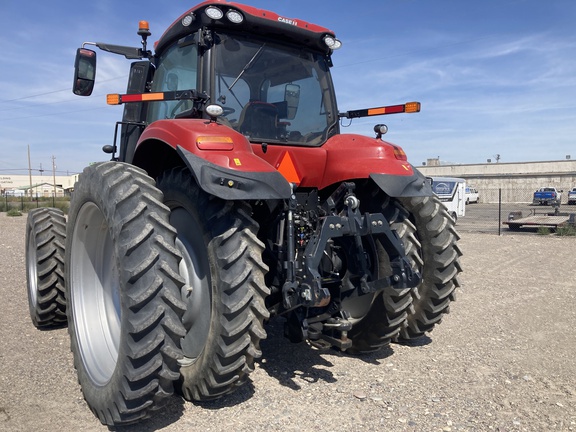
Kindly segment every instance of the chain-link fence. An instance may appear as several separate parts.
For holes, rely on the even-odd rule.
[[[516,218],[534,216],[545,216],[555,214],[564,215],[564,219],[569,219],[571,214],[576,214],[576,205],[567,205],[567,190],[562,195],[561,203],[559,207],[532,205],[534,189],[480,189],[478,202],[465,205],[465,216],[458,217],[456,229],[460,232],[475,232],[501,234],[505,234],[512,231],[507,223],[510,216]],[[0,212],[7,212],[11,210],[26,212],[34,208],[45,207],[53,207],[60,208],[67,215],[70,199],[69,197],[20,197],[0,196]],[[521,228],[528,231],[537,229],[539,225],[530,226],[526,225]]]
[[[70,199],[69,197],[45,197],[39,196],[35,197],[23,196],[16,197],[4,195],[5,196],[0,196],[0,212],[8,212],[11,210],[16,210],[22,212],[27,212],[33,208],[48,207],[53,207],[61,209],[66,215],[68,211]]]
[[[573,220],[574,216],[570,220],[570,214],[576,214],[576,205],[567,205],[567,190],[562,195],[560,206],[537,205],[533,204],[534,189],[483,189],[479,190],[479,202],[465,205],[465,216],[458,218],[457,223],[457,231],[462,232],[476,232],[502,234],[517,232],[519,227],[522,231],[532,232],[541,228],[550,228],[560,222]],[[518,220],[523,217],[527,224],[510,224],[510,219]],[[559,217],[549,217],[555,215]]]

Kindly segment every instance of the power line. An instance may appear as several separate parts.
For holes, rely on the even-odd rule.
[[[18,101],[37,97],[44,96],[51,94],[63,92],[67,92],[71,91],[71,88],[67,88],[65,89],[55,90],[47,92],[34,94],[12,99],[6,100],[0,100],[0,103],[5,103],[14,102]],[[120,79],[124,79],[128,77],[128,75],[124,75],[118,77],[112,78],[105,80],[99,80],[98,83],[103,83],[112,81]],[[57,101],[55,102],[46,103],[49,104],[62,102],[64,101]]]
[[[108,108],[108,106],[104,106],[102,107],[92,108],[80,110],[76,110],[63,112],[50,113],[33,115],[27,116],[18,117],[4,118],[0,118],[0,122],[4,121],[8,121],[33,118],[51,116],[59,116],[81,112],[91,111],[104,109]]]
[[[75,98],[56,101],[43,103],[39,104],[29,105],[17,107],[4,108],[0,109],[0,113],[2,111],[10,111],[24,109],[34,108],[48,105],[52,105],[62,103],[72,103],[81,101],[83,100],[77,97]],[[91,97],[96,98],[105,96],[105,94],[96,94]]]

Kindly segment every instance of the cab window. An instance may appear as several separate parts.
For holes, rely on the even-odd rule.
[[[198,60],[196,44],[189,44],[191,45],[181,46],[175,45],[168,49],[157,61],[157,67],[152,85],[151,92],[158,92],[197,89],[197,68]],[[179,113],[183,112],[192,108],[192,101],[187,100],[183,101],[162,101],[149,103],[148,121],[151,122],[156,120],[173,118]]]

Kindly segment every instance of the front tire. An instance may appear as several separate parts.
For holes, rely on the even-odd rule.
[[[85,169],[76,185],[70,208],[66,248],[66,282],[68,290],[68,319],[74,363],[86,402],[102,423],[110,426],[129,424],[147,417],[164,404],[173,391],[173,382],[179,379],[178,360],[181,356],[178,343],[185,332],[181,322],[184,306],[180,299],[180,289],[183,283],[178,273],[179,255],[175,247],[175,232],[168,222],[169,211],[162,203],[162,194],[154,187],[153,180],[136,167],[118,162],[107,162],[93,165]]]
[[[65,326],[67,321],[66,314],[66,300],[64,276],[64,254],[66,234],[66,220],[62,211],[54,208],[40,208],[31,210],[28,214],[26,233],[26,254],[27,288],[30,315],[34,326],[40,329]]]
[[[262,323],[270,316],[263,301],[269,293],[264,281],[264,275],[267,269],[262,260],[263,244],[257,237],[258,225],[252,218],[250,204],[242,201],[225,201],[207,194],[200,189],[187,169],[177,168],[160,175],[157,186],[163,191],[165,203],[171,209],[170,222],[178,233],[177,243],[183,257],[179,272],[187,282],[182,291],[182,297],[188,306],[183,320],[187,333],[181,344],[184,358],[181,362],[182,392],[186,399],[199,401],[212,399],[231,392],[246,381],[250,372],[254,370],[254,359],[261,357],[260,340],[267,336]]]

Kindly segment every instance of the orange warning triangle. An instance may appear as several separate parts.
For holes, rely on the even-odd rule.
[[[293,183],[300,184],[301,180],[296,170],[295,166],[289,153],[286,151],[278,167],[277,168],[280,173],[285,177],[288,182]]]

